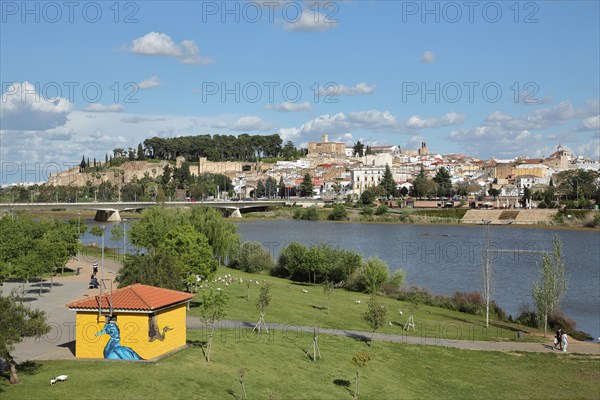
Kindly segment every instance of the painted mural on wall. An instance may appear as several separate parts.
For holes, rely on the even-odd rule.
[[[101,331],[96,334],[97,337],[105,334],[109,335],[110,338],[104,349],[104,358],[107,359],[134,360],[144,360],[134,350],[126,346],[121,346],[120,341],[120,331],[118,326],[113,322],[108,322]]]
[[[150,343],[156,340],[164,341],[166,332],[174,329],[168,326],[163,327],[162,332],[160,332],[156,319],[156,315],[149,315],[149,328],[148,333]]]

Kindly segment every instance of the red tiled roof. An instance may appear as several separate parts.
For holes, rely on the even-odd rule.
[[[167,289],[139,284],[135,284],[112,291],[112,306],[114,310],[131,310],[154,311],[179,303],[191,300],[195,296],[188,293]],[[72,309],[84,309],[97,310],[99,306],[100,295],[68,303],[66,306]],[[110,290],[103,292],[102,299],[102,309],[109,309]]]

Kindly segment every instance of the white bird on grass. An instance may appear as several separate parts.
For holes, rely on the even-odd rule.
[[[68,376],[69,375],[60,375],[50,380],[50,385],[52,385],[56,383],[57,382],[62,382],[67,380]]]

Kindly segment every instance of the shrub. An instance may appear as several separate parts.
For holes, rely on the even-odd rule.
[[[405,278],[405,274],[404,270],[398,269],[389,277],[387,281],[383,284],[382,289],[385,295],[389,296],[393,295],[397,295],[404,285]]]
[[[362,208],[362,214],[365,215],[369,216],[373,214],[373,210],[372,207],[368,206],[366,206]]]
[[[232,267],[251,273],[266,270],[271,270],[274,266],[271,256],[268,250],[263,247],[261,243],[254,241],[248,241],[250,242],[245,242],[241,245],[237,255],[232,263]]]
[[[344,205],[342,204],[335,204],[332,211],[329,215],[328,218],[329,220],[338,221],[346,219],[347,215],[346,209]]]
[[[389,207],[385,204],[380,204],[375,211],[375,214],[378,215],[383,215],[387,213],[389,209]]]
[[[302,212],[301,219],[304,220],[311,220],[311,221],[320,219],[319,218],[317,208],[313,206],[307,208]]]
[[[352,275],[348,283],[347,288],[358,291],[369,293],[373,293],[382,288],[388,277],[388,267],[386,263],[378,258],[369,258],[362,266],[361,268]]]
[[[360,199],[361,200],[363,204],[370,204],[375,200],[376,196],[376,192],[372,189],[367,189],[361,194]]]
[[[293,219],[301,219],[302,215],[302,209],[298,208],[296,210],[295,208],[293,215]]]

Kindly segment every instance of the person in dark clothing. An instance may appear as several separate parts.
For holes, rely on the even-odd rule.
[[[554,342],[554,348],[556,349],[558,345],[559,350],[562,350],[562,329],[560,328],[557,329],[556,334]]]
[[[95,289],[99,287],[99,283],[98,280],[94,274],[93,275],[92,273],[91,278],[89,285],[89,289],[95,288],[93,289]]]

